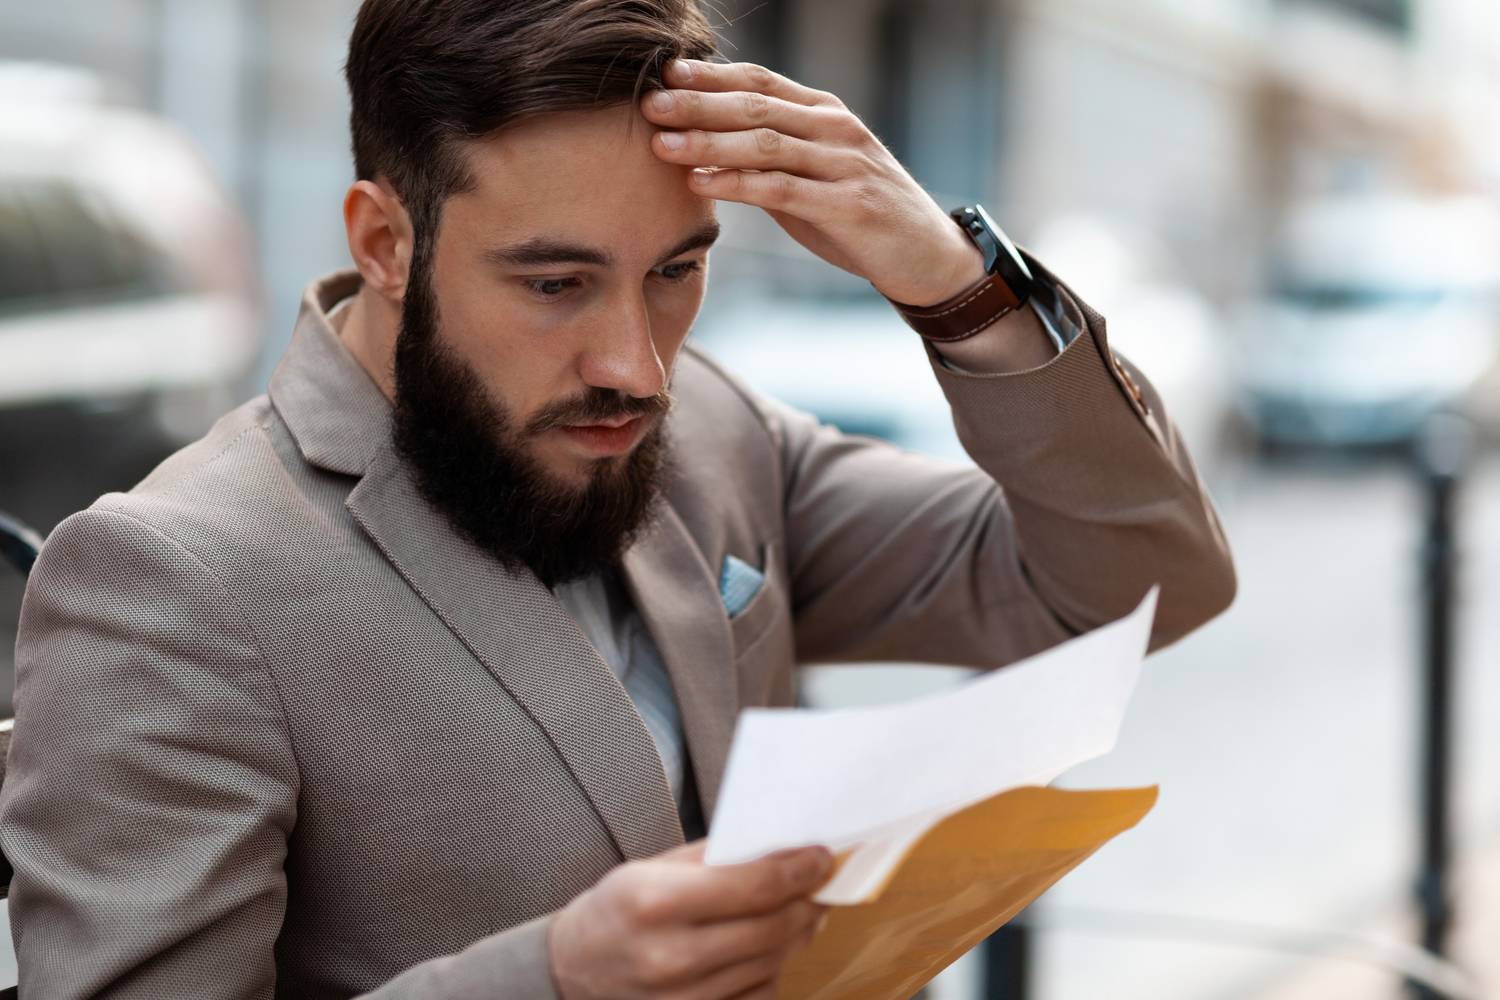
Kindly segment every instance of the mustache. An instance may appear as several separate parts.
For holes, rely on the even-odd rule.
[[[670,410],[673,400],[669,390],[665,387],[653,397],[637,398],[615,390],[593,389],[581,396],[549,404],[541,409],[526,425],[525,435],[533,436],[567,425],[601,422],[623,418],[628,419],[664,415]]]

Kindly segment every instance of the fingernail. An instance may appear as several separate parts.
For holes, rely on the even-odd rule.
[[[659,132],[661,142],[664,147],[670,150],[681,150],[685,145],[686,140],[682,134],[673,132]]]
[[[812,932],[812,936],[815,937],[823,932],[829,921],[829,914],[825,912],[818,920],[814,926]]]
[[[707,186],[713,179],[713,172],[702,168],[695,168],[691,174],[691,181],[695,184],[702,186]]]
[[[691,79],[693,72],[692,66],[686,61],[682,59],[674,59],[671,65],[672,71],[681,78],[685,80]]]
[[[652,102],[654,110],[661,112],[666,112],[671,110],[674,105],[674,100],[671,94],[666,91],[657,91],[653,98]]]

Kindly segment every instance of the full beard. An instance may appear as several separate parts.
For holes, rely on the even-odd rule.
[[[418,275],[416,267],[405,297],[395,355],[394,446],[413,471],[421,494],[460,534],[512,570],[528,569],[548,588],[613,566],[650,521],[668,465],[663,416],[671,404],[666,392],[647,400],[597,388],[574,399],[550,405],[519,429],[511,413],[487,391],[477,373],[443,343],[429,275]],[[525,448],[525,443],[560,425],[636,415],[655,416],[654,424],[632,452],[622,457],[597,460],[582,484],[570,484],[550,474]]]

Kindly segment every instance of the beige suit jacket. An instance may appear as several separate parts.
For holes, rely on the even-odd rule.
[[[314,283],[269,392],[234,411],[127,494],[109,494],[55,529],[29,582],[18,641],[17,722],[0,807],[0,845],[15,867],[10,914],[27,1000],[92,997],[191,998],[329,997],[545,998],[553,995],[546,954],[547,917],[618,864],[678,845],[682,829],[654,744],[623,688],[546,588],[467,545],[421,497],[389,444],[389,404],[329,328],[326,310],[358,287],[348,272]],[[1229,604],[1235,583],[1224,535],[1161,401],[1141,374],[1114,361],[1101,318],[1068,302],[1085,331],[1054,363],[1019,375],[965,375],[932,363],[914,337],[912,379],[938,378],[975,468],[940,462],[838,432],[747,389],[690,346],[678,360],[669,430],[677,458],[659,517],[624,559],[623,574],[671,673],[705,815],[712,816],[736,714],[744,706],[789,705],[798,662],[899,658],[997,668],[1125,613],[1154,582],[1163,585],[1154,644],[1170,643]],[[765,570],[764,586],[739,615],[727,618],[716,581],[728,554]]]

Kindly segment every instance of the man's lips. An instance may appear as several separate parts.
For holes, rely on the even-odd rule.
[[[623,454],[631,450],[639,440],[649,422],[648,418],[640,416],[615,418],[607,422],[564,426],[559,429],[565,436],[588,453],[596,457]]]
[[[618,417],[607,420],[599,421],[591,421],[584,423],[570,424],[566,426],[576,428],[591,427],[618,428],[638,418],[638,416],[623,415]]]

